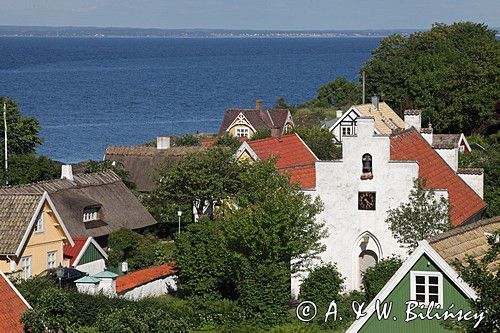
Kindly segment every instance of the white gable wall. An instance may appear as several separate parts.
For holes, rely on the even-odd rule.
[[[316,166],[316,190],[307,192],[312,195],[320,197],[324,205],[324,211],[318,216],[319,220],[324,222],[328,228],[329,236],[323,241],[327,248],[321,256],[323,262],[337,263],[340,272],[346,279],[345,283],[347,290],[360,289],[359,255],[364,250],[372,250],[380,260],[393,254],[406,256],[406,249],[401,248],[392,235],[385,222],[388,210],[394,208],[407,201],[414,184],[414,180],[418,178],[418,163],[409,161],[390,161],[390,137],[373,134],[373,119],[358,118],[358,135],[354,137],[344,137],[343,144],[343,161],[317,161]],[[360,191],[376,192],[376,210],[358,210],[358,195]],[[373,164],[373,179],[361,180],[362,170],[362,157],[366,152],[372,156]],[[300,277],[292,280],[292,292],[296,295],[298,291]],[[364,235],[369,237],[368,243],[364,243]],[[445,190],[441,195],[448,196]]]
[[[454,148],[452,149],[434,149],[446,162],[453,170],[455,172],[457,172],[458,168],[459,149],[458,148]]]

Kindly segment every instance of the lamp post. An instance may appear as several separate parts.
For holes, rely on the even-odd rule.
[[[178,219],[178,233],[180,233],[181,229],[181,221],[182,211],[180,209],[177,211]]]
[[[62,278],[64,275],[64,268],[60,263],[56,270],[56,274],[59,282],[59,286],[61,289],[61,282]]]

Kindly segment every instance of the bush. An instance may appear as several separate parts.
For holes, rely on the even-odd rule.
[[[196,136],[191,134],[187,134],[182,137],[176,139],[175,142],[175,146],[200,146],[201,144],[200,139]]]
[[[344,278],[342,277],[335,264],[328,264],[326,265],[317,267],[311,270],[307,278],[303,282],[300,289],[300,299],[314,302],[316,304],[328,304],[333,300],[340,300],[340,295],[344,290]]]
[[[252,136],[250,140],[252,141],[257,140],[268,138],[272,137],[271,136],[271,130],[267,129],[261,129],[257,131],[256,131],[254,135]]]
[[[402,260],[398,257],[393,256],[388,258],[383,259],[373,266],[368,268],[364,273],[362,279],[362,287],[365,293],[366,300],[369,302],[373,299],[389,280],[399,268],[402,264]]]
[[[217,139],[214,144],[215,146],[228,147],[234,152],[240,147],[241,143],[234,137],[230,135],[226,134]]]

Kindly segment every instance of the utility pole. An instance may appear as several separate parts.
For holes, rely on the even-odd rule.
[[[365,71],[362,71],[362,104],[365,104]]]
[[[5,175],[6,185],[8,185],[8,152],[7,133],[7,122],[6,118],[7,112],[7,105],[4,101],[3,110],[4,130],[4,151],[5,171]]]

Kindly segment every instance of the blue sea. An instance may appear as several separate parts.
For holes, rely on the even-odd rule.
[[[380,40],[372,38],[291,39],[158,39],[26,38],[0,38],[0,96],[9,96],[20,102],[22,113],[39,118],[44,145],[39,148],[39,153],[60,161],[71,163],[87,159],[102,159],[106,145],[134,145],[153,140],[159,135],[180,135],[191,132],[217,132],[225,109],[232,107],[252,108],[256,99],[263,99],[266,107],[271,107],[281,95],[291,104],[302,103],[316,96],[316,89],[340,76],[358,81],[359,70]]]

